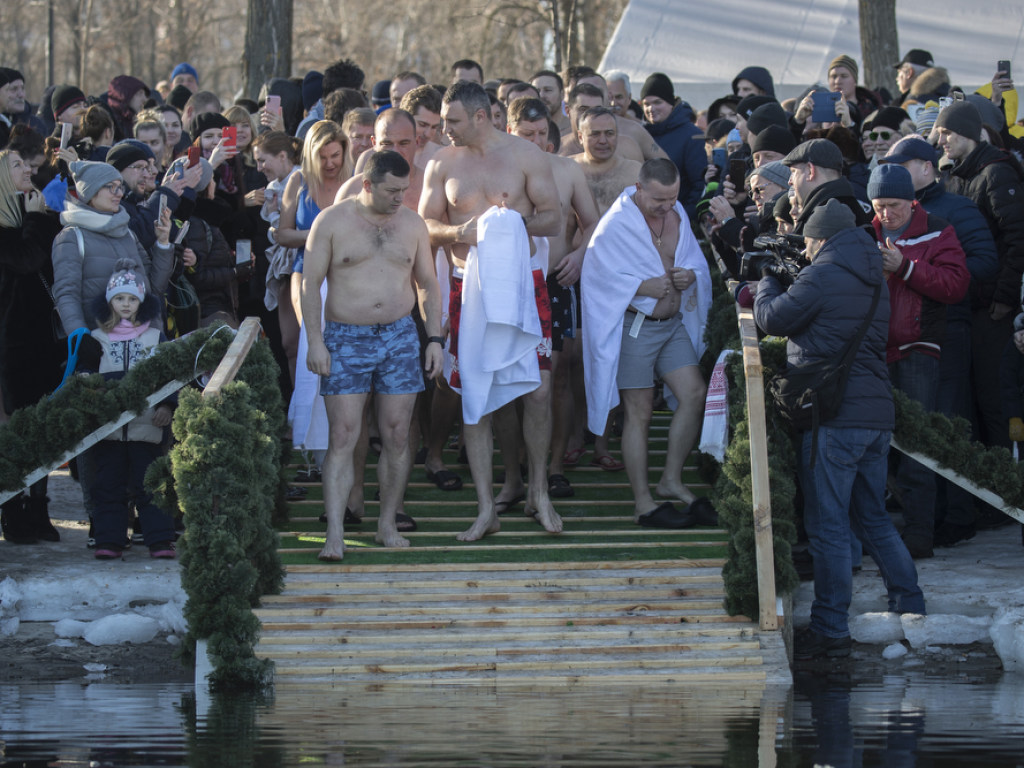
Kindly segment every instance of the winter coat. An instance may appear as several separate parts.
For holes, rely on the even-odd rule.
[[[237,276],[233,254],[220,230],[198,217],[189,219],[189,229],[183,245],[195,251],[197,262],[195,267],[186,271],[186,278],[195,288],[199,298],[201,317],[205,318],[217,312],[225,312],[236,318],[237,304]]]
[[[55,338],[51,322],[53,302],[46,286],[53,287],[53,273],[50,255],[53,241],[61,229],[55,213],[23,213],[22,226],[17,228],[0,227],[0,390],[5,410],[9,412],[32,404],[56,387],[60,380],[59,364],[64,343]]]
[[[116,214],[103,213],[74,201],[70,201],[60,220],[66,226],[53,243],[54,294],[65,330],[68,334],[81,327],[89,327],[91,297],[103,293],[118,261],[124,259],[130,260],[144,276],[147,293],[161,296],[166,289],[173,267],[173,248],[156,245],[150,250],[145,249],[130,230],[129,217],[122,207]],[[81,254],[75,229],[81,233],[84,250],[84,260]]]
[[[975,299],[984,284],[993,284],[998,274],[998,257],[991,231],[975,203],[962,195],[946,192],[942,184],[936,182],[916,192],[917,201],[930,213],[944,219],[953,227],[965,255],[967,268],[971,275],[971,284],[967,298],[957,304],[948,306],[947,322],[958,320],[969,321],[971,308],[988,308],[988,302],[975,304]]]
[[[917,203],[913,203],[914,209],[907,227],[894,243],[904,256],[900,267],[886,278],[890,294],[890,319],[886,361],[891,364],[907,357],[914,349],[938,358],[945,329],[947,305],[959,302],[967,293],[970,281],[963,251],[952,227],[945,220],[930,214]],[[876,215],[872,223],[878,243],[885,242],[881,223]]]
[[[774,84],[773,79],[770,73],[766,68],[757,66],[751,66],[743,69],[732,81],[732,90],[734,94],[736,93],[738,80],[745,79],[752,83],[763,91],[765,95],[775,98]]]
[[[138,362],[152,355],[158,343],[166,340],[158,326],[154,323],[138,337],[128,340],[111,340],[107,333],[97,328],[90,333],[102,349],[98,372],[108,378],[121,378]],[[155,408],[148,408],[120,430],[116,430],[104,439],[109,440],[161,443],[163,439],[163,429],[152,424]]]
[[[754,301],[754,315],[757,325],[768,334],[788,336],[787,355],[789,366],[803,365],[823,360],[837,361],[863,321],[870,307],[876,285],[882,287],[875,315],[855,355],[842,404],[836,416],[824,426],[889,430],[893,428],[895,415],[891,387],[884,356],[889,322],[889,297],[882,267],[882,260],[875,241],[861,228],[851,228],[842,231],[827,240],[809,266],[805,267],[787,291],[772,275],[761,279]]]
[[[160,185],[146,200],[134,192],[130,192],[123,197],[121,203],[122,208],[129,214],[129,226],[144,248],[149,249],[155,246],[157,239],[155,224],[159,214],[159,196],[164,194],[169,211],[174,212],[179,204],[179,197],[169,188]]]
[[[901,94],[900,106],[904,107],[914,104],[924,104],[930,100],[937,101],[941,97],[948,96],[950,91],[950,80],[947,70],[941,67],[932,67],[925,70],[915,78],[907,94]]]
[[[701,198],[704,187],[704,174],[707,169],[707,159],[701,130],[692,122],[693,114],[691,107],[684,102],[680,102],[672,110],[665,120],[656,124],[644,123],[645,127],[657,143],[679,169],[680,175],[680,189],[678,198],[691,220],[695,216],[697,203]]]
[[[1014,156],[990,144],[980,142],[975,149],[953,167],[949,183],[949,189],[970,198],[977,204],[993,235],[999,259],[999,273],[994,283],[980,285],[978,299],[982,306],[995,302],[1016,308],[1020,301],[1021,282],[1024,271],[1024,170]]]

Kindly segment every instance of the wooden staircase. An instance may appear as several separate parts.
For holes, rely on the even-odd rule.
[[[294,553],[309,541],[309,564],[288,564],[284,593],[265,597],[257,614],[263,626],[257,656],[275,661],[276,684],[391,682],[472,685],[595,684],[712,682],[754,684],[790,681],[781,632],[760,633],[756,622],[723,611],[722,558],[701,556],[701,546],[719,552],[725,536],[722,530],[652,531],[632,525],[629,502],[612,498],[625,475],[585,469],[567,473],[577,488],[577,498],[555,502],[567,525],[563,536],[549,536],[521,514],[502,516],[502,532],[477,543],[455,543],[453,530],[466,528],[475,511],[471,486],[456,494],[427,489],[427,483],[413,482],[405,509],[420,522],[420,532],[411,534],[412,548],[396,551],[358,548],[371,540],[375,521],[370,503],[363,533],[345,535],[352,544],[341,564],[312,564],[319,539],[296,530],[283,533],[282,553]],[[291,527],[299,529],[315,521],[323,507],[313,500],[293,505]],[[451,562],[478,548],[489,549],[490,562]],[[364,552],[389,553],[388,563],[360,564]],[[417,563],[402,559],[437,551],[434,562]],[[679,557],[670,548],[683,543],[697,556]],[[515,562],[525,553],[540,561]]]

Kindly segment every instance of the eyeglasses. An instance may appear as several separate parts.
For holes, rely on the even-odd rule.
[[[142,172],[148,171],[150,167],[148,162],[140,161],[129,166],[124,170],[132,170]]]
[[[864,138],[867,138],[873,141],[880,139],[883,140],[889,140],[895,134],[891,131],[871,131],[864,134]]]
[[[102,186],[101,189],[108,191],[111,195],[123,195],[125,191],[125,188],[123,183],[119,181],[114,181]]]
[[[769,189],[765,186],[751,186],[750,191],[752,196],[758,196],[766,194]]]

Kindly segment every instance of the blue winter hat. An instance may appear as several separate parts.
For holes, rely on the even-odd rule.
[[[939,155],[935,148],[926,140],[919,136],[909,136],[900,140],[891,147],[885,157],[878,160],[880,164],[896,163],[901,164],[912,159],[926,160],[937,166]]]
[[[196,82],[199,83],[199,76],[197,70],[190,64],[186,62],[181,62],[173,70],[171,74],[171,79],[172,83],[176,76],[183,74],[188,74],[195,78]]]
[[[901,165],[893,163],[879,164],[872,172],[867,187],[867,192],[869,199],[896,199],[915,200],[915,192],[912,179],[909,171]]]

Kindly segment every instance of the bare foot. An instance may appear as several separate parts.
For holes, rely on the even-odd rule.
[[[563,521],[555,511],[549,499],[545,499],[535,507],[529,506],[525,510],[526,515],[534,519],[541,524],[544,529],[550,533],[561,533],[563,529]]]
[[[682,483],[674,484],[663,480],[656,486],[655,493],[661,498],[678,500],[688,504],[696,500],[696,496]]]
[[[464,532],[457,535],[457,540],[462,541],[475,541],[480,539],[487,535],[500,531],[500,522],[493,509],[488,513],[481,513],[471,527]]]
[[[400,535],[396,528],[378,528],[375,538],[375,542],[389,548],[402,548],[411,546],[409,540]]]
[[[341,561],[343,559],[344,547],[343,542],[336,542],[329,539],[318,555],[318,559],[322,561],[333,562]]]

